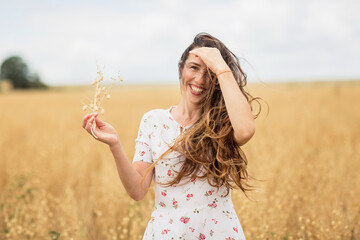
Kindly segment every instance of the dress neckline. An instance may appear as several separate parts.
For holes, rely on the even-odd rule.
[[[193,126],[194,124],[186,126],[183,126],[175,120],[176,119],[172,116],[171,111],[171,110],[175,108],[177,106],[171,106],[168,110],[168,112],[167,110],[169,116],[171,120],[175,122],[181,129],[187,129]]]

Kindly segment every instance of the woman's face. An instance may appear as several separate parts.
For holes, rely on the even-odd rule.
[[[210,84],[210,81],[205,63],[201,59],[201,58],[196,56],[190,53],[187,59],[181,72],[181,79],[182,97],[187,101],[191,103],[196,105],[209,88]]]

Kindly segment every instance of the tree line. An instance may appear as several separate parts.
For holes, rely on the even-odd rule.
[[[1,65],[0,70],[0,81],[6,79],[11,82],[13,88],[23,89],[36,88],[47,88],[47,86],[40,80],[40,76],[36,73],[31,73],[28,66],[22,58],[18,56],[12,56],[5,59]]]

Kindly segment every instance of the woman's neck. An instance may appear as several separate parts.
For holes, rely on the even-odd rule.
[[[187,102],[182,98],[179,104],[176,108],[174,108],[172,112],[174,117],[176,121],[182,125],[184,127],[194,124],[199,118],[201,114],[201,108]]]

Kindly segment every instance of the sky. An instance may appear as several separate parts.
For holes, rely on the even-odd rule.
[[[356,0],[219,0],[179,0],[125,1],[63,0],[59,1],[43,0],[14,0],[10,1],[0,0],[0,28],[2,33],[0,39],[0,62],[13,55],[21,56],[27,64],[31,72],[38,73],[42,81],[49,85],[89,85],[96,77],[97,68],[103,71],[106,77],[120,75],[127,84],[173,84],[178,83],[178,73],[177,64],[184,49],[190,44],[197,33],[207,32],[224,42],[232,52],[240,58],[240,64],[248,76],[249,82],[271,82],[360,79],[360,18],[358,12],[360,8],[360,1]]]

